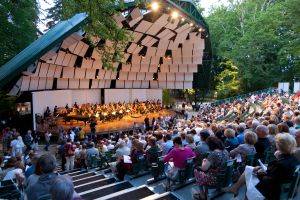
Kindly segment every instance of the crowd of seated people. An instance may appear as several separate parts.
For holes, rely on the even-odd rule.
[[[196,183],[200,188],[199,193],[194,196],[205,200],[205,186],[213,187],[218,184],[218,175],[225,172],[227,161],[234,159],[239,165],[240,175],[235,183],[231,187],[222,188],[222,191],[237,194],[240,187],[246,185],[248,200],[253,194],[259,198],[279,199],[280,193],[280,184],[292,181],[295,169],[300,163],[300,97],[295,95],[281,94],[261,94],[245,99],[219,105],[208,105],[196,115],[187,120],[177,117],[161,117],[148,124],[149,128],[140,127],[128,133],[121,133],[108,139],[94,137],[90,134],[85,134],[79,128],[60,133],[57,157],[62,161],[62,170],[70,170],[74,168],[90,168],[94,157],[107,159],[106,155],[112,155],[116,161],[111,166],[118,179],[122,180],[133,171],[141,156],[145,157],[148,166],[158,161],[158,157],[163,156],[162,162],[169,165],[165,173],[169,178],[176,179],[178,175],[178,171],[186,167],[187,160],[194,159],[194,175],[196,179]],[[27,154],[24,149],[23,155],[29,155],[31,162],[28,166],[34,166],[26,169],[20,163],[26,164],[21,157],[15,156],[11,153],[11,158],[5,164],[1,177],[8,175],[21,180],[24,173],[27,194],[32,199],[36,199],[36,195],[42,195],[33,191],[42,184],[48,186],[39,190],[51,195],[52,190],[60,190],[59,186],[63,181],[65,177],[57,179],[54,168],[49,166],[52,158],[45,161],[44,157],[34,158],[34,151],[30,150]],[[266,171],[256,162],[251,166],[247,163],[248,156],[254,156],[264,163],[268,163]],[[67,181],[60,187],[68,187],[70,198],[79,198],[75,193],[71,183]],[[267,152],[271,152],[273,159],[269,160],[265,157]],[[56,188],[51,188],[55,182],[59,183]],[[25,172],[30,169],[30,173]],[[251,180],[253,184],[248,184]],[[10,170],[13,175],[9,174]],[[24,143],[26,149],[25,138]]]

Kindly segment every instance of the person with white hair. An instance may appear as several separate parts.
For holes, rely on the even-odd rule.
[[[118,158],[122,158],[125,154],[126,156],[130,155],[130,150],[127,146],[124,140],[120,140],[117,145],[118,147],[116,151],[116,157]]]
[[[63,175],[64,176],[59,176],[55,179],[52,187],[51,188],[51,194],[52,200],[71,200],[78,199],[76,200],[82,199],[76,192],[74,189],[74,185],[70,177]]]
[[[12,149],[12,151],[11,155],[14,157],[18,154],[23,154],[23,150],[25,146],[21,136],[15,136],[15,139],[11,141],[11,144],[10,145]]]

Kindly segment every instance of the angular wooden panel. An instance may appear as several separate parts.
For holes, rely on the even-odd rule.
[[[79,79],[69,79],[69,89],[78,89],[79,87]]]
[[[42,63],[39,71],[39,77],[47,77],[47,75],[48,69],[50,64],[44,63]]]
[[[29,91],[33,91],[38,89],[39,77],[31,77],[30,80]]]
[[[102,69],[102,66],[103,64],[101,60],[94,60],[93,63],[92,68],[95,69]]]
[[[171,81],[168,81],[167,84],[167,88],[170,89],[175,89],[175,82]]]
[[[105,80],[105,84],[104,87],[107,88],[111,88],[111,80]]]
[[[182,83],[185,79],[185,77],[184,73],[177,73],[175,74],[176,78],[175,76],[176,80],[177,81],[181,81]]]
[[[143,48],[143,46],[139,45],[138,45],[136,49],[135,47],[135,51],[134,49],[133,54],[139,54],[140,52]]]
[[[168,64],[161,64],[160,67],[160,71],[163,72],[170,72],[170,68]]]
[[[192,89],[193,87],[193,86],[192,82],[184,82],[184,89]]]
[[[90,46],[84,43],[82,48],[78,55],[82,57],[84,57],[89,47]]]
[[[82,39],[84,38],[80,35],[76,33],[75,33],[71,35],[64,40],[61,46],[61,48],[66,49],[72,45],[76,43]]]
[[[96,69],[86,69],[86,74],[85,78],[88,79],[95,79],[96,71]]]
[[[47,79],[46,77],[40,77],[38,83],[38,88],[36,89],[41,90],[45,90],[46,89],[46,85]]]
[[[97,60],[101,60],[102,58],[102,56],[99,49],[95,48],[94,47],[93,52],[91,58]]]
[[[191,81],[192,83],[193,79],[193,73],[185,73],[185,81]]]
[[[143,19],[143,16],[139,8],[134,8],[130,14],[132,20],[129,22],[129,26],[132,27],[141,20]]]
[[[53,88],[53,80],[55,79],[51,78],[47,78],[46,84],[46,88],[45,89],[49,90]]]
[[[143,34],[144,33],[134,32],[132,33],[133,37],[133,41],[131,42],[136,43],[138,43],[141,38],[142,38]]]
[[[116,14],[113,16],[113,17],[116,23],[120,28],[124,26],[123,25],[122,22],[126,20],[124,16],[120,13]]]
[[[141,88],[141,81],[133,81],[133,88]]]
[[[131,64],[129,63],[127,64],[122,64],[122,69],[120,70],[128,72],[131,71]]]
[[[180,66],[179,64],[179,68],[178,72],[188,72],[188,65],[186,64],[181,64]]]
[[[58,80],[57,78],[57,89],[68,89],[68,79],[63,78],[59,78]]]
[[[167,76],[167,81],[175,81],[176,80],[175,77],[175,73],[168,73]]]
[[[141,65],[140,72],[149,72],[149,68],[151,57],[145,56],[147,57],[142,57],[141,62],[141,64],[140,67]]]
[[[98,88],[105,88],[105,80],[99,80]]]
[[[93,66],[93,60],[88,58],[87,59],[83,58],[81,66],[81,68],[92,68]]]
[[[104,79],[105,74],[106,70],[100,69],[98,74],[97,79],[102,79],[100,80]]]
[[[191,28],[189,24],[187,23],[183,25],[176,29],[175,32],[180,33],[190,28]]]
[[[66,53],[63,60],[61,64],[57,64],[60,65],[65,66],[69,66],[70,61],[72,57],[72,54]]]
[[[146,76],[146,73],[137,73],[137,80],[139,80],[144,81]]]
[[[35,73],[32,75],[30,76],[38,76],[39,74],[39,73],[41,66],[42,63],[40,62],[38,62],[36,66]]]
[[[178,25],[180,20],[178,19],[172,19],[174,20],[170,20],[172,21],[168,23],[165,27],[169,29],[174,30],[176,29]]]
[[[155,74],[158,70],[158,68],[160,57],[156,56],[152,56],[154,57],[151,57],[150,67],[149,68],[149,72],[155,72]]]
[[[182,82],[176,81],[175,84],[175,89],[184,89],[184,82]]]
[[[55,69],[54,78],[61,78],[62,68],[62,66],[58,66],[58,64]]]
[[[164,26],[168,24],[168,20],[169,16],[170,15],[164,14],[159,18],[157,19],[147,32],[147,34],[155,36]]]
[[[158,47],[156,53],[157,56],[164,57],[167,49],[169,45],[169,42],[171,41],[162,39],[159,41]]]
[[[159,88],[164,89],[168,88],[167,87],[167,85],[166,81],[158,81]]]
[[[80,53],[82,49],[85,44],[84,42],[80,41],[79,41],[75,48],[73,52],[71,51],[73,53],[77,55],[79,55],[79,53]]]
[[[66,54],[64,51],[59,51],[57,57],[55,61],[55,64],[60,65],[62,65],[64,58]]]
[[[133,53],[134,51],[138,46],[136,43],[131,43],[129,47],[127,49],[128,54],[129,53]]]
[[[89,87],[89,79],[80,79],[80,83],[79,88],[84,89],[88,89]]]
[[[148,57],[155,56],[157,48],[155,47],[149,47],[147,48],[146,57]]]
[[[30,77],[28,76],[22,76],[22,81],[20,91],[28,91],[29,89],[30,81]]]
[[[125,86],[125,81],[121,80],[117,80],[116,83],[116,88],[124,88]]]
[[[196,64],[189,64],[188,67],[188,72],[194,73],[198,72],[198,65]]]
[[[63,74],[62,78],[74,78],[74,76],[75,68],[71,67],[63,67]]]
[[[153,79],[153,73],[146,73],[145,80],[147,80],[152,81]]]
[[[133,86],[133,81],[128,80],[126,81],[125,82],[125,88],[132,88]]]
[[[84,79],[85,78],[86,70],[87,69],[81,68],[75,68],[75,73],[74,78],[80,79]]]
[[[133,81],[137,79],[137,72],[129,72],[127,80],[132,80]]]
[[[93,79],[92,82],[91,89],[94,89],[99,88],[99,80],[97,79]]]
[[[68,47],[69,51],[73,53],[75,49],[79,42],[77,42]]]
[[[141,88],[146,89],[150,88],[149,87],[149,81],[142,81],[141,86]]]
[[[167,78],[167,73],[158,73],[158,80],[161,81],[166,81],[167,80],[166,76]]]
[[[170,72],[179,72],[179,69],[177,64],[174,64],[170,65]],[[180,66],[181,66],[181,65],[180,64]]]
[[[112,71],[111,74],[111,78],[109,79],[114,80],[115,80],[117,76],[117,71]]]
[[[106,71],[105,74],[104,79],[106,80],[110,80],[111,78],[112,71],[110,70],[104,70]]]
[[[131,71],[134,72],[139,72],[140,70],[141,56],[135,54],[133,55],[132,56],[132,62]]]
[[[125,72],[121,71],[120,73],[119,71],[119,80],[128,80],[128,76],[129,72]]]
[[[136,27],[135,31],[137,32],[146,33],[148,29],[152,26],[152,23],[144,20],[143,19],[137,27]]]
[[[72,55],[70,61],[68,65],[70,67],[74,67],[75,63],[77,59],[77,56],[76,55]]]
[[[47,61],[55,56],[56,56],[56,52],[53,50],[51,50],[49,51],[40,58],[40,60]]]
[[[182,64],[182,52],[181,48],[176,48],[178,49],[172,50],[173,65],[174,64]]]
[[[150,81],[150,88],[156,89],[157,87],[158,89],[158,81]]]

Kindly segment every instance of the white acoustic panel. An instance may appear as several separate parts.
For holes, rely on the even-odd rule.
[[[92,82],[91,89],[94,89],[99,88],[99,80],[97,79],[93,79]]]
[[[49,90],[53,88],[53,78],[47,78],[46,84],[46,88],[45,89]]]
[[[198,65],[196,64],[189,64],[188,67],[188,72],[194,73],[198,72]]]
[[[145,80],[146,73],[137,73],[137,80],[141,80],[141,81]]]
[[[181,64],[180,63],[178,72],[188,72],[188,65],[186,64]]]
[[[146,73],[145,80],[152,81],[153,79],[153,73]]]
[[[184,81],[185,80],[185,76],[184,73],[177,73],[175,74],[176,76],[176,81]]]
[[[166,76],[167,78],[167,73],[158,73],[158,80],[161,81],[166,81],[167,80]]]
[[[168,73],[167,76],[167,81],[175,81],[176,80],[175,75],[175,73]]]
[[[171,64],[170,67],[170,72],[179,72],[179,68],[183,65],[179,65],[181,66],[179,67],[178,64]]]
[[[149,72],[149,66],[151,58],[152,57],[145,56],[147,57],[142,57],[141,61],[141,65],[140,72]]]
[[[149,88],[149,81],[142,81],[141,86],[141,88]]]
[[[163,72],[170,72],[170,68],[168,64],[161,64],[160,67],[160,71]]]
[[[99,80],[98,88],[105,88],[105,80]]]
[[[110,88],[111,86],[111,80],[105,80],[105,88]]]
[[[141,88],[141,81],[133,81],[133,88]]]
[[[128,80],[132,80],[133,81],[137,79],[137,72],[129,72],[128,77],[127,81]]]

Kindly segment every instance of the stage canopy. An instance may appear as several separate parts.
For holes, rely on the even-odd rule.
[[[58,90],[65,89],[111,89],[115,88],[170,89],[187,89],[192,88],[194,74],[197,73],[202,64],[205,39],[208,34],[208,28],[192,2],[185,0],[166,0],[158,1],[160,6],[156,11],[154,3],[137,6],[135,1],[127,3],[126,8],[117,15],[113,16],[118,26],[129,30],[132,35],[132,40],[127,43],[122,62],[113,64],[115,69],[110,71],[102,66],[101,55],[97,48],[97,43],[103,43],[108,46],[112,45],[110,41],[95,40],[96,45],[91,46],[86,41],[85,34],[81,29],[88,17],[85,13],[78,14],[68,20],[61,22],[26,48],[6,64],[0,68],[0,87],[2,88],[12,82],[17,82],[10,89],[10,95],[18,95],[23,92],[28,91]]]

